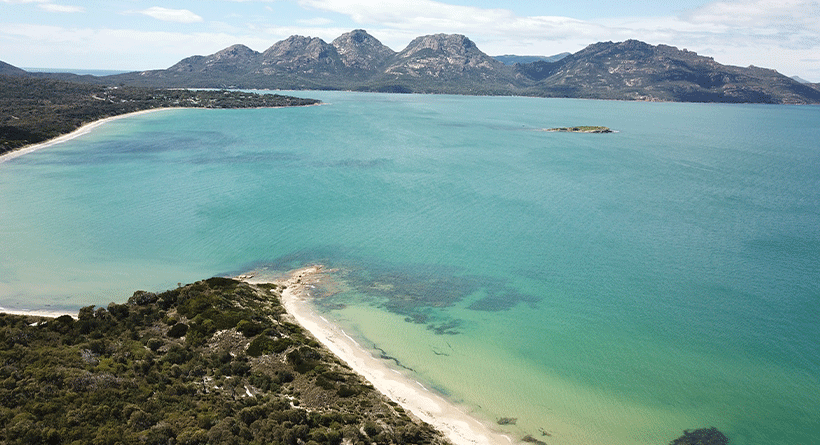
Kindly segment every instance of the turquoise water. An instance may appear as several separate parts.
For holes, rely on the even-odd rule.
[[[316,261],[337,268],[335,293],[318,288],[319,308],[367,346],[383,350],[416,378],[487,419],[514,417],[517,423],[504,429],[516,438],[529,434],[549,444],[665,444],[687,429],[716,426],[736,444],[812,444],[820,433],[820,180],[820,107],[634,103],[574,100],[306,92],[328,104],[317,107],[264,110],[170,110],[113,121],[80,138],[0,164],[0,307],[19,309],[63,309],[125,300],[135,289],[160,290],[211,276],[262,268],[285,270]],[[607,125],[617,134],[546,133],[537,129],[573,125]]]

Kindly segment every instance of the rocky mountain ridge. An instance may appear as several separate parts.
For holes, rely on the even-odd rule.
[[[616,43],[610,42],[596,43],[557,62],[538,62],[514,67],[519,74],[535,82],[532,88],[534,94],[557,97],[578,97],[608,99],[694,102],[773,103],[795,104],[820,103],[820,91],[809,85],[802,84],[773,70],[751,66],[746,68],[722,65],[710,57],[701,56],[693,52],[665,45],[654,46],[635,40]]]
[[[160,87],[269,89],[325,89],[384,92],[504,95],[658,101],[799,104],[820,104],[820,87],[816,84],[805,84],[769,69],[723,65],[708,57],[666,45],[652,45],[635,40],[595,43],[580,51],[552,61],[538,60],[532,62],[507,65],[483,52],[468,37],[457,34],[437,34],[417,37],[403,51],[395,52],[364,30],[358,29],[342,35],[329,43],[315,37],[293,36],[276,43],[261,53],[242,45],[234,45],[211,55],[188,57],[167,69],[128,73],[92,79],[83,76],[79,81]]]
[[[336,48],[345,66],[366,72],[372,70],[377,70],[386,64],[389,59],[395,56],[396,52],[384,45],[378,40],[363,30],[358,29],[344,34],[337,38],[332,42],[332,46]]]

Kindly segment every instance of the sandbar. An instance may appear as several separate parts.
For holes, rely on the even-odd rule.
[[[287,286],[282,293],[282,304],[291,316],[320,342],[355,371],[364,377],[379,391],[417,417],[438,429],[455,445],[505,445],[513,443],[509,437],[492,429],[457,406],[435,393],[428,390],[411,378],[392,369],[365,349],[338,327],[317,314],[311,309],[307,287],[318,282],[324,272],[323,267],[318,264],[293,271],[285,278],[276,281],[276,284]],[[271,281],[245,275],[240,277],[248,282],[259,284]]]
[[[80,127],[70,133],[62,135],[44,142],[26,146],[22,148],[0,155],[0,164],[7,161],[41,149],[74,139],[88,133],[94,129],[108,122],[119,119],[132,116],[159,111],[179,108],[172,108],[166,107],[164,108],[156,108],[138,111],[105,118],[91,122]]]

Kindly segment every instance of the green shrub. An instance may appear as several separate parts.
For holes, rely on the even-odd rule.
[[[328,379],[323,375],[319,375],[316,379],[315,384],[320,387],[326,390],[331,390],[335,388],[336,386],[334,382]]]
[[[362,390],[361,386],[357,385],[341,385],[337,391],[337,396],[344,398],[355,396],[361,394]]]
[[[181,323],[176,323],[170,328],[168,332],[168,336],[172,338],[179,338],[185,336],[189,328],[187,324]]]
[[[72,328],[74,324],[74,320],[71,316],[67,315],[63,315],[55,319],[48,324],[48,327],[52,330],[64,334],[68,333]]]
[[[164,343],[163,341],[157,338],[152,338],[147,341],[146,345],[150,350],[155,352],[160,348],[161,348]]]
[[[249,356],[256,357],[260,357],[261,355],[268,354],[273,351],[274,347],[274,340],[268,337],[263,335],[259,335],[250,343],[246,351]]]
[[[229,290],[235,287],[241,282],[230,278],[218,277],[213,277],[204,281],[212,288],[220,288],[223,290]]]
[[[255,323],[249,320],[244,319],[239,321],[236,325],[236,329],[240,332],[247,338],[255,336],[262,332],[263,328],[262,324]]]
[[[383,430],[379,425],[372,421],[366,421],[363,428],[364,432],[368,436],[372,438],[379,434]]]
[[[168,351],[162,359],[162,361],[167,362],[173,364],[182,364],[188,362],[192,357],[190,350],[182,347],[178,345],[173,345]]]
[[[297,372],[304,374],[314,369],[319,364],[318,360],[321,360],[321,355],[314,349],[308,346],[303,346],[294,350],[287,354],[287,361],[292,364]]]
[[[281,384],[286,383],[292,382],[294,379],[294,375],[289,371],[276,371],[275,374],[277,383]]]
[[[288,348],[294,344],[294,343],[291,339],[286,337],[287,338],[280,338],[273,341],[273,345],[272,352],[277,353],[281,353],[288,349]]]

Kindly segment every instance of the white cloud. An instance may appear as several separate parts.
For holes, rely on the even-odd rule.
[[[300,5],[307,8],[347,15],[358,25],[366,28],[384,43],[395,50],[401,50],[412,39],[420,35],[436,33],[460,33],[474,39],[481,49],[491,54],[509,53],[515,50],[531,51],[555,49],[557,53],[567,50],[576,51],[604,36],[612,35],[607,27],[597,23],[567,17],[551,16],[536,16],[526,17],[518,16],[510,10],[498,8],[487,9],[469,6],[454,5],[432,0],[298,0]]]
[[[137,13],[149,16],[158,20],[179,23],[191,23],[202,22],[203,18],[196,14],[186,9],[170,9],[156,6],[144,10],[136,11]]]
[[[475,7],[454,5],[428,0],[403,1],[399,0],[299,0],[299,4],[305,7],[334,12],[350,16],[358,24],[379,24],[383,26],[387,26],[404,28],[422,25],[451,26],[460,26],[467,22],[474,23],[489,23],[507,20],[513,15],[510,11],[502,9],[484,9]]]
[[[692,37],[704,40],[708,40],[719,46],[747,47],[754,53],[754,47],[760,47],[760,52],[772,52],[773,47],[785,50],[801,49],[818,51],[820,44],[820,2],[807,0],[748,0],[744,1],[716,2],[705,5],[681,16],[681,21],[711,28],[711,30]]]
[[[26,48],[15,54],[4,55],[4,60],[17,66],[37,66],[109,69],[140,70],[167,68],[185,57],[198,54],[210,54],[236,43],[244,43],[255,48],[266,48],[272,43],[262,39],[240,37],[231,34],[207,32],[195,33],[156,31],[144,31],[132,29],[88,28],[70,28],[55,26],[24,24],[4,24],[0,29],[0,47],[9,48],[26,41]],[[43,60],[47,60],[48,64],[44,65]]]
[[[37,4],[39,8],[45,11],[50,12],[64,13],[83,12],[85,8],[78,6],[61,5],[53,3],[51,0],[0,0],[0,3],[13,4]]]
[[[684,15],[684,19],[698,23],[706,23],[726,25],[734,27],[745,26],[760,28],[783,25],[805,27],[812,28],[816,30],[820,29],[820,3],[814,0],[744,0],[739,1],[717,2],[707,4]]]
[[[39,8],[48,12],[65,13],[71,13],[84,12],[85,8],[77,6],[62,5],[51,3],[40,3],[38,6]]]

